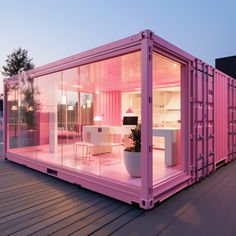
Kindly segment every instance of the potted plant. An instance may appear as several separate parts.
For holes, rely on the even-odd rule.
[[[135,128],[131,129],[131,133],[129,137],[130,141],[131,141],[130,146],[125,149],[124,152],[124,160],[125,166],[127,171],[131,177],[137,177],[135,178],[141,177],[141,133],[141,124],[137,124]]]

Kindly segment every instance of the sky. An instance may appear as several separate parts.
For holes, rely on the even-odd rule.
[[[36,67],[113,41],[135,34],[145,29],[149,29],[159,36],[213,66],[215,58],[236,55],[236,0],[230,0],[125,0],[42,0],[38,1],[34,0],[0,0],[0,71],[5,63],[6,55],[10,54],[16,48],[21,47],[28,50],[29,56],[33,58],[33,61]]]

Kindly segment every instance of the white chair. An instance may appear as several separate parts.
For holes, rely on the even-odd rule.
[[[81,135],[82,139],[73,143],[73,152],[75,156],[76,159],[81,159],[83,163],[84,161],[86,164],[87,160],[89,164],[90,161],[90,158],[92,149],[94,146],[93,144],[86,141],[86,134]]]
[[[122,142],[114,142],[114,140],[112,140],[114,138],[110,137],[111,141],[112,139],[111,145],[112,147],[112,151],[115,147],[117,149],[119,154],[120,160],[121,162],[121,153],[120,148],[124,146],[124,143]],[[112,137],[112,134],[111,135]]]

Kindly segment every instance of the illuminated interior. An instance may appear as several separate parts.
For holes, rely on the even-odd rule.
[[[168,58],[154,52],[153,59],[153,169],[154,183],[159,180],[155,178],[155,173],[160,171],[163,167],[166,173],[164,179],[174,176],[184,169],[184,162],[183,164],[180,157],[181,137],[181,91],[180,87],[181,83],[181,64]],[[162,155],[162,159],[158,158]]]
[[[80,66],[43,76],[34,78],[22,77],[7,85],[7,104],[8,108],[7,115],[8,143],[7,152],[44,162],[48,162],[81,172],[102,177],[126,184],[137,186],[141,186],[141,178],[130,177],[124,166],[123,151],[129,144],[129,135],[134,125],[130,121],[137,117],[137,122],[142,123],[141,110],[141,52],[137,51],[132,53]],[[180,151],[180,130],[181,118],[180,95],[181,65],[176,62],[154,52],[153,69],[153,184],[158,183],[182,171],[179,155]],[[126,122],[124,117],[134,117]]]

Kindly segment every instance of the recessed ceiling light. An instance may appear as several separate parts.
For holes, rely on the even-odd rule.
[[[72,85],[72,87],[78,88],[82,88],[82,86],[78,85]]]

